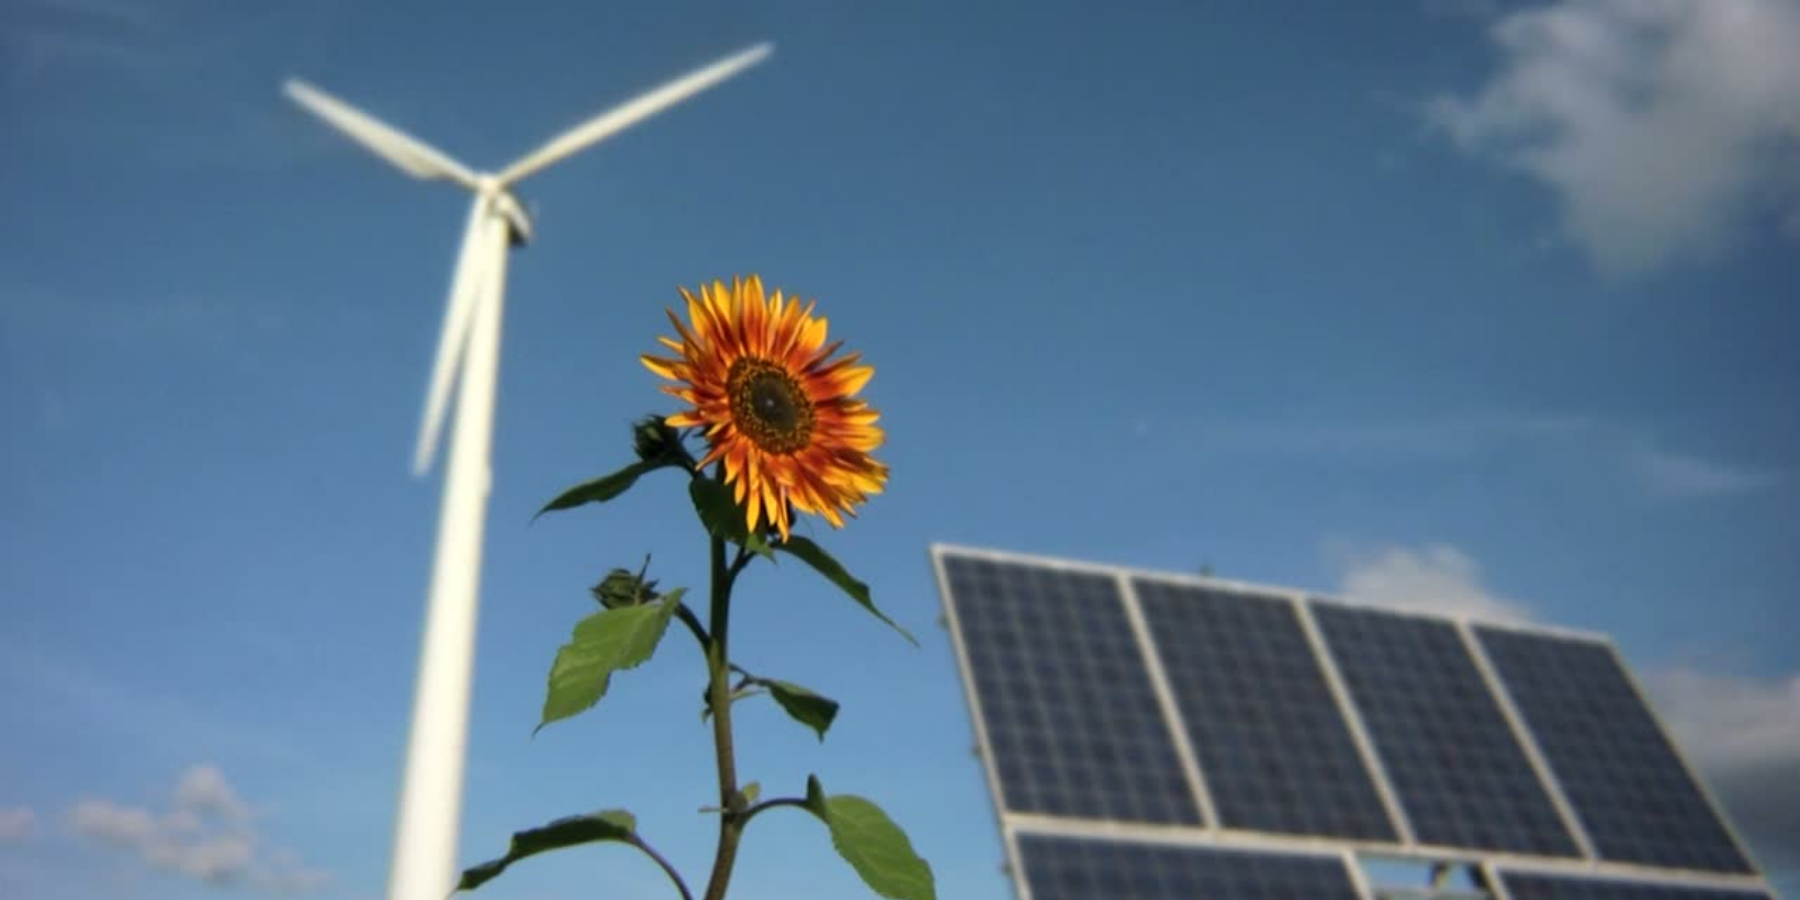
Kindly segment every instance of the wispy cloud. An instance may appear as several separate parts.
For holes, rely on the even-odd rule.
[[[1713,257],[1766,215],[1773,227],[1800,211],[1800,181],[1793,166],[1800,143],[1800,5],[1786,0],[1560,0],[1499,17],[1489,29],[1502,58],[1499,71],[1469,98],[1443,94],[1427,104],[1427,120],[1464,151],[1522,172],[1548,186],[1561,201],[1563,234],[1585,250],[1598,269],[1611,276],[1636,275],[1672,262]]]
[[[148,293],[129,296],[100,296],[18,285],[0,288],[0,321],[19,341],[71,341],[102,345],[109,353],[123,346],[152,348],[160,355],[231,350],[247,340],[271,337],[287,325],[284,313],[273,305],[253,298],[235,297],[227,301],[183,292]]]
[[[1716,795],[1771,875],[1800,876],[1800,780],[1794,777],[1800,770],[1800,673],[1774,678],[1757,678],[1713,672],[1690,666],[1670,666],[1647,671],[1646,685],[1677,741],[1714,789]]]
[[[1496,594],[1482,584],[1482,569],[1475,559],[1457,547],[1447,544],[1431,544],[1416,548],[1391,544],[1362,545],[1339,539],[1327,540],[1322,551],[1327,561],[1338,573],[1338,593],[1349,599],[1392,608],[1503,621],[1531,619],[1531,609],[1522,602]]]
[[[1547,413],[1475,413],[1359,421],[1310,419],[1210,422],[1195,430],[1204,433],[1204,452],[1299,456],[1327,459],[1338,465],[1434,462],[1470,462],[1500,458],[1515,459],[1525,454],[1547,454],[1559,460],[1585,461],[1587,466],[1610,477],[1622,477],[1645,494],[1671,499],[1716,498],[1781,488],[1788,481],[1784,471],[1709,458],[1678,450],[1654,430],[1597,416]]]
[[[196,752],[242,755],[294,770],[313,770],[317,763],[288,737],[232,723],[202,712],[186,699],[108,676],[101,668],[64,653],[52,655],[40,648],[0,636],[0,689],[12,695],[36,697],[42,703],[64,710],[80,724],[81,734],[92,740],[134,746],[143,753],[184,758]]]
[[[1403,459],[1455,459],[1507,450],[1523,443],[1575,438],[1593,433],[1602,424],[1589,416],[1497,412],[1350,421],[1336,420],[1274,420],[1217,422],[1206,425],[1209,446],[1227,449],[1238,448],[1261,452],[1327,453],[1340,458]]]
[[[35,818],[34,812],[30,807],[0,808],[0,842],[23,840],[31,833]]]
[[[0,19],[0,42],[12,63],[11,78],[33,82],[50,75],[96,68],[139,73],[156,66],[163,56],[146,37],[160,24],[161,16],[156,10],[141,4],[120,3],[109,0],[20,0],[9,5]]]
[[[65,818],[70,830],[99,844],[130,852],[155,869],[215,885],[241,885],[272,893],[307,893],[331,883],[330,873],[304,866],[290,850],[268,849],[248,808],[216,767],[201,764],[184,772],[175,789],[172,804],[161,812],[104,799],[83,799],[70,808]]]
[[[1643,483],[1656,492],[1675,497],[1712,497],[1760,491],[1780,485],[1783,481],[1782,475],[1777,471],[1729,465],[1673,452],[1652,446],[1638,446],[1629,453],[1629,463]]]
[[[309,4],[304,8],[222,7],[177,1],[152,5],[101,0],[26,0],[0,6],[0,94],[9,101],[9,116],[22,122],[21,139],[65,150],[74,147],[100,148],[115,160],[139,158],[255,169],[278,167],[338,150],[335,141],[280,100],[277,87],[290,60],[318,46],[337,4]],[[190,127],[158,127],[175,121]]]

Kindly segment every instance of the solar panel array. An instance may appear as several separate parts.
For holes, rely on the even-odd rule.
[[[1094,897],[1136,900],[1357,900],[1358,894],[1342,857],[1235,850],[1027,833],[1020,838],[1020,852],[1026,877],[1032,887],[1032,900],[1089,900]]]
[[[1201,769],[1212,774],[1209,783],[1219,820],[1229,828],[1392,841],[1397,835],[1313,654],[1291,600],[1250,596],[1233,596],[1186,585],[1140,580],[1133,585]]]
[[[1510,900],[1748,900],[1773,896],[1644,701],[1610,644],[1598,638],[1355,606],[1278,589],[937,546],[934,555],[960,665],[1014,866],[1029,900],[1097,897],[1368,898],[1352,871],[1356,852],[1497,861]]]
[[[1139,822],[1199,825],[1200,813],[1177,758],[1173,736],[1160,712],[1112,577],[1060,572],[958,557],[945,563],[951,590],[967,600],[960,615],[965,643],[978,650],[970,655],[973,678],[984,703],[985,724],[1008,808],[1022,812]]]
[[[1313,613],[1420,842],[1432,845],[1555,856],[1577,856],[1578,848],[1512,731],[1452,623],[1341,606],[1317,605]]]
[[[1684,766],[1612,651],[1601,645],[1478,626],[1481,643],[1534,734],[1603,859],[1741,874],[1753,869]]]
[[[1512,900],[1772,900],[1772,893],[1765,891],[1661,883],[1538,873],[1508,873],[1500,876]]]

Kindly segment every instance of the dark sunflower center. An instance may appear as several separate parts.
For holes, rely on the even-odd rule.
[[[789,454],[805,448],[809,442],[814,422],[813,408],[800,383],[780,367],[766,361],[752,358],[741,358],[732,365],[727,384],[733,419],[739,430],[765,451],[774,454]]]

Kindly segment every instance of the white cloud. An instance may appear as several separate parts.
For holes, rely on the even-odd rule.
[[[1511,13],[1495,21],[1489,30],[1503,57],[1500,71],[1471,97],[1439,96],[1428,105],[1427,118],[1463,149],[1522,171],[1551,187],[1561,200],[1563,234],[1584,248],[1599,270],[1615,276],[1641,273],[1670,262],[1712,257],[1765,215],[1775,233],[1800,210],[1800,51],[1800,4],[1790,0],[1560,0],[1547,6]]]
[[[1415,549],[1391,544],[1376,547],[1356,546],[1339,540],[1326,543],[1325,554],[1340,572],[1338,592],[1346,598],[1392,608],[1454,615],[1463,614],[1486,620],[1525,620],[1531,618],[1530,608],[1518,601],[1500,596],[1481,585],[1481,566],[1468,554],[1449,544],[1434,544]]]
[[[14,841],[24,839],[31,831],[34,823],[35,815],[33,809],[22,807],[0,808],[0,841]]]
[[[183,776],[177,787],[175,797],[178,807],[183,811],[201,814],[214,814],[231,821],[246,821],[249,817],[249,809],[227,782],[219,769],[210,765],[201,765],[189,769]]]
[[[332,880],[328,872],[305,867],[291,851],[265,848],[252,819],[250,809],[215,766],[198,765],[182,774],[174,792],[174,808],[159,815],[148,809],[103,799],[82,799],[67,812],[66,823],[78,835],[135,853],[143,862],[159,870],[215,885],[244,885],[274,893],[304,893],[326,886]]]
[[[152,839],[159,832],[154,816],[146,809],[120,806],[104,800],[85,799],[78,802],[68,813],[67,820],[70,827],[78,834],[121,846],[136,847]]]
[[[1714,673],[1686,666],[1672,666],[1646,672],[1646,686],[1680,746],[1709,783],[1728,814],[1770,874],[1800,871],[1800,780],[1794,776],[1800,772],[1800,674],[1764,679]]]

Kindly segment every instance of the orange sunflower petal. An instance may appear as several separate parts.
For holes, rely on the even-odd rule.
[[[688,320],[667,312],[679,338],[659,337],[657,342],[674,356],[645,354],[639,358],[649,371],[674,383],[661,388],[689,406],[664,420],[673,427],[699,427],[709,448],[699,465],[720,465],[751,530],[773,529],[788,540],[794,511],[821,516],[836,529],[855,516],[857,506],[884,489],[889,470],[868,454],[885,442],[877,412],[856,396],[872,379],[874,368],[860,363],[860,354],[837,355],[843,341],[828,343],[829,320],[814,315],[817,304],[776,288],[768,293],[758,273],[724,282],[717,279],[694,290],[680,288]]]

